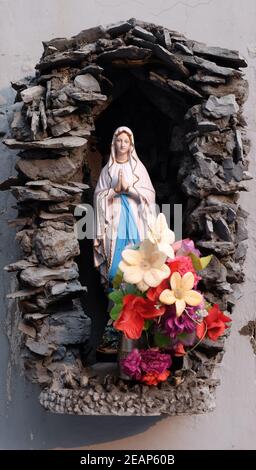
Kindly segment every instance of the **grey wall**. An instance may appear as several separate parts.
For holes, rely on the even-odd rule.
[[[4,295],[15,287],[14,276],[3,272],[2,267],[16,259],[15,231],[7,226],[7,221],[16,215],[12,205],[16,202],[9,193],[0,194],[1,235],[0,254],[1,296],[2,300],[0,318],[0,448],[5,449],[21,448],[28,449],[79,447],[109,449],[150,449],[256,449],[256,428],[255,358],[247,337],[240,336],[238,330],[250,319],[255,318],[255,281],[256,245],[255,181],[249,184],[251,194],[244,194],[241,199],[243,206],[250,214],[249,222],[250,236],[246,267],[246,281],[242,288],[242,295],[236,306],[231,336],[228,341],[226,354],[218,374],[221,378],[221,386],[218,391],[216,411],[210,415],[186,417],[174,417],[160,420],[156,418],[124,418],[63,416],[47,414],[38,403],[38,388],[24,381],[18,366],[19,358],[10,357],[6,331],[16,330],[15,305],[10,305],[10,312],[6,322],[7,302]],[[0,6],[0,132],[6,125],[6,113],[13,99],[13,92],[9,85],[10,81],[20,79],[25,75],[34,73],[34,67],[42,52],[41,41],[57,37],[71,36],[88,27],[110,23],[132,17],[160,24],[179,31],[191,38],[213,45],[237,49],[245,56],[249,63],[246,73],[250,83],[250,95],[245,111],[248,122],[248,135],[252,140],[251,163],[250,171],[255,177],[256,117],[255,111],[256,99],[256,39],[255,30],[256,4],[254,0],[200,0],[187,0],[183,2],[175,0],[74,0],[46,0],[42,2],[31,0],[1,0]],[[0,143],[0,181],[14,173],[15,152],[6,151]],[[19,349],[14,334],[12,341],[12,350]]]

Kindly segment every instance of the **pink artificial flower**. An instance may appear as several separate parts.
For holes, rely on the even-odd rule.
[[[194,276],[194,288],[196,288],[198,283],[202,278],[198,276],[194,268],[193,263],[190,257],[186,256],[179,256],[172,260],[166,262],[166,263],[169,267],[171,271],[171,276],[174,272],[178,272],[182,277],[186,272],[191,272]]]
[[[169,354],[160,353],[158,348],[150,348],[145,350],[141,350],[135,349],[130,352],[126,358],[121,361],[121,366],[124,373],[129,376],[136,380],[140,380],[148,385],[157,385],[161,381],[166,380],[170,373],[167,369],[171,366],[171,358]]]
[[[175,256],[185,256],[189,254],[189,253],[193,253],[197,256],[200,257],[201,255],[200,251],[195,247],[194,241],[188,238],[175,242],[172,246],[174,250],[175,254]]]

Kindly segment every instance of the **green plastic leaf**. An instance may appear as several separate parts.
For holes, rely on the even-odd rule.
[[[137,295],[138,290],[136,286],[131,284],[126,284],[124,289],[125,291],[126,296],[128,294],[132,294]]]
[[[181,341],[185,341],[188,336],[188,333],[185,332],[184,334],[184,332],[182,333],[178,335],[177,334],[177,338]]]
[[[118,316],[119,318],[119,313],[120,313],[123,307],[123,304],[121,303],[117,303],[119,304],[114,305],[110,312],[110,316],[113,320],[117,320]]]
[[[154,337],[154,339],[155,345],[161,348],[166,347],[170,344],[170,338],[159,332],[157,332]]]
[[[212,308],[213,304],[207,301],[205,301],[205,309],[208,311]]]
[[[202,267],[202,269],[205,269],[207,267],[211,260],[213,256],[214,255],[210,255],[205,257],[200,258],[201,263]]]
[[[117,289],[119,288],[121,283],[123,279],[123,272],[118,268],[115,276],[113,280],[113,286],[116,290]]]
[[[194,267],[196,271],[199,271],[204,269],[207,267],[211,260],[213,255],[211,255],[204,257],[197,257],[194,253],[190,253],[189,255],[192,261]]]
[[[148,331],[154,322],[151,320],[148,319],[144,321],[144,325],[143,329],[146,331]]]
[[[139,297],[143,297],[144,295],[145,294],[141,292],[136,286],[137,285],[127,284],[126,285],[124,289],[125,291],[125,295],[130,294],[131,294],[135,295]]]
[[[108,294],[109,299],[113,301],[115,304],[122,303],[122,299],[124,295],[122,291],[120,290],[114,290]]]

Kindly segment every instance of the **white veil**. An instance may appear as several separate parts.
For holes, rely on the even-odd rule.
[[[113,135],[109,160],[102,170],[94,193],[95,228],[94,251],[94,258],[95,266],[100,270],[103,284],[108,284],[108,273],[113,257],[120,213],[121,206],[119,197],[114,197],[115,193],[114,188],[116,184],[117,173],[120,168],[120,164],[116,162],[116,156],[115,139],[120,133],[125,132],[130,136],[131,144],[129,151],[129,163],[123,166],[124,176],[136,198],[129,196],[129,202],[138,230],[141,241],[145,238],[147,230],[147,222],[150,217],[156,215],[155,196],[155,191],[147,171],[144,165],[138,157],[135,147],[133,132],[127,126],[121,126],[116,129]],[[112,233],[111,239],[106,235]]]

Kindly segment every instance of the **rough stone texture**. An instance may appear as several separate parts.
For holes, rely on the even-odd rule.
[[[254,353],[256,356],[256,322],[254,321],[249,321],[246,325],[241,328],[240,333],[240,334],[245,336],[249,336],[251,345]]]
[[[112,51],[104,52],[98,56],[98,59],[100,63],[112,62],[112,61],[119,60],[144,60],[148,59],[151,55],[151,50],[142,49],[138,47],[134,46],[129,46],[125,47],[120,47],[119,49]]]
[[[206,96],[213,95],[220,98],[230,94],[234,94],[237,102],[241,107],[246,100],[247,100],[249,91],[248,90],[248,84],[247,80],[243,80],[239,77],[233,77],[228,79],[227,83],[223,84],[218,84],[217,86],[213,83],[208,83],[202,84],[197,88],[202,94]]]
[[[192,70],[197,69],[205,71],[208,74],[219,75],[223,77],[230,77],[237,76],[237,72],[233,69],[228,67],[224,67],[220,66],[215,63],[208,60],[203,59],[196,56],[185,55],[179,54],[179,58],[184,62],[185,66],[192,69]]]
[[[73,263],[69,266],[62,267],[58,269],[51,269],[39,266],[35,267],[30,267],[23,269],[20,278],[24,283],[33,286],[38,287],[43,286],[50,280],[56,279],[61,280],[69,280],[79,278],[79,275],[76,263]]]
[[[88,385],[78,390],[71,390],[67,389],[57,390],[51,389],[47,391],[43,391],[40,396],[40,402],[45,409],[60,413],[68,413],[80,415],[88,414],[93,415],[151,416],[164,414],[167,415],[198,414],[213,411],[215,407],[215,391],[219,381],[212,379],[205,380],[198,379],[192,374],[182,379],[180,385],[176,386],[166,383],[159,387],[150,387],[140,384],[132,385],[128,384],[121,380],[113,377],[106,377],[104,383],[98,379],[89,379]]]
[[[153,84],[155,84],[166,91],[168,91],[168,88],[182,94],[186,96],[193,96],[201,99],[201,95],[195,90],[189,86],[178,80],[170,80],[172,79],[163,80],[162,77],[157,74],[153,72],[150,72],[150,79]]]
[[[74,85],[79,88],[80,88],[84,91],[100,92],[101,90],[98,82],[93,76],[88,73],[87,74],[79,75],[76,76],[74,80]]]
[[[88,44],[74,51],[54,52],[49,55],[45,55],[44,58],[35,67],[41,71],[45,71],[45,70],[49,71],[56,67],[79,65],[82,62],[92,53],[96,51],[96,47],[95,43],[91,43],[93,44]]]
[[[40,202],[55,201],[55,202],[62,201],[68,201],[74,199],[71,195],[60,189],[55,188],[50,185],[45,185],[43,188],[35,189],[28,187],[20,186],[13,186],[12,191],[13,195],[17,198],[19,202],[23,202],[34,201]]]
[[[71,149],[83,146],[86,144],[86,140],[82,138],[76,137],[64,137],[60,138],[53,138],[37,142],[20,142],[13,139],[6,139],[3,143],[10,148],[34,149],[40,148],[45,149]]]
[[[247,154],[250,148],[244,130],[243,105],[248,95],[248,85],[239,68],[247,65],[237,51],[207,46],[188,39],[179,33],[150,23],[130,19],[105,27],[90,28],[69,39],[57,38],[43,43],[45,52],[36,67],[36,77],[11,84],[17,94],[10,125],[10,137],[4,132],[6,146],[12,149],[21,149],[16,167],[18,174],[0,183],[1,190],[10,189],[17,200],[18,217],[9,224],[19,229],[16,238],[23,252],[22,259],[5,267],[6,271],[17,272],[19,288],[7,297],[17,300],[22,318],[18,327],[25,338],[24,361],[27,377],[45,387],[39,400],[46,409],[59,413],[132,415],[189,414],[211,411],[214,407],[214,394],[217,383],[212,377],[216,363],[221,361],[224,351],[224,340],[214,343],[204,341],[184,358],[182,369],[173,375],[173,382],[150,388],[121,381],[113,374],[107,377],[90,377],[82,362],[79,346],[89,338],[90,322],[79,301],[87,289],[79,282],[77,265],[74,259],[79,253],[79,245],[74,232],[74,207],[81,203],[83,192],[89,188],[84,182],[84,174],[90,167],[93,186],[104,160],[95,140],[95,122],[114,100],[122,97],[134,79],[141,94],[163,114],[167,122],[165,148],[157,152],[153,145],[145,164],[154,171],[160,169],[159,176],[154,183],[159,200],[176,203],[176,195],[171,192],[174,181],[169,180],[168,162],[173,175],[177,173],[178,190],[182,192],[186,236],[193,238],[204,256],[213,252],[213,260],[203,273],[202,289],[208,302],[218,302],[222,309],[231,311],[237,297],[237,284],[244,279],[243,267],[247,244],[246,214],[238,205],[238,193],[247,189],[245,181],[249,179]],[[152,137],[156,129],[150,129],[146,135]]]
[[[17,161],[15,168],[28,178],[30,180],[34,180],[49,179],[53,182],[57,182],[62,183],[69,182],[72,177],[77,173],[79,169],[83,167],[84,161],[84,157],[83,153],[78,150],[76,151],[70,152],[69,156],[66,156],[55,159],[51,158],[52,159],[40,159],[32,158],[34,159],[23,158]]]
[[[230,94],[225,96],[221,98],[218,98],[214,96],[210,96],[205,105],[204,109],[204,113],[215,118],[219,118],[232,115],[237,113],[239,109],[239,107],[235,99],[235,95]]]
[[[153,43],[155,43],[156,42],[156,38],[151,32],[146,30],[147,29],[142,28],[139,26],[135,26],[132,31],[132,32],[134,35]]]
[[[89,338],[90,332],[90,319],[82,312],[71,311],[67,313],[62,312],[50,315],[45,318],[41,321],[40,329],[37,331],[35,340],[33,339],[29,339],[28,348],[33,352],[38,353],[37,349],[43,347],[45,351],[44,355],[48,355],[49,349],[55,349],[55,346],[73,344],[79,344],[84,342]]]
[[[216,61],[220,60],[230,64],[233,67],[242,67],[247,66],[246,62],[243,58],[239,57],[238,51],[230,50],[218,47],[208,47],[205,45],[198,44],[194,44],[193,49],[194,54]]]
[[[154,53],[158,58],[162,60],[167,67],[176,72],[182,77],[184,78],[189,76],[189,73],[187,69],[184,65],[181,59],[178,58],[172,53],[160,45],[156,45],[154,48]]]
[[[40,229],[36,231],[33,241],[35,252],[39,260],[48,267],[59,266],[63,264],[68,260],[76,256],[80,253],[78,241],[76,238],[74,233],[70,233],[59,230],[56,230],[51,227],[47,227],[49,228]]]
[[[121,21],[121,22],[113,24],[106,26],[106,32],[110,34],[112,36],[128,32],[132,27],[131,23],[127,21]]]

